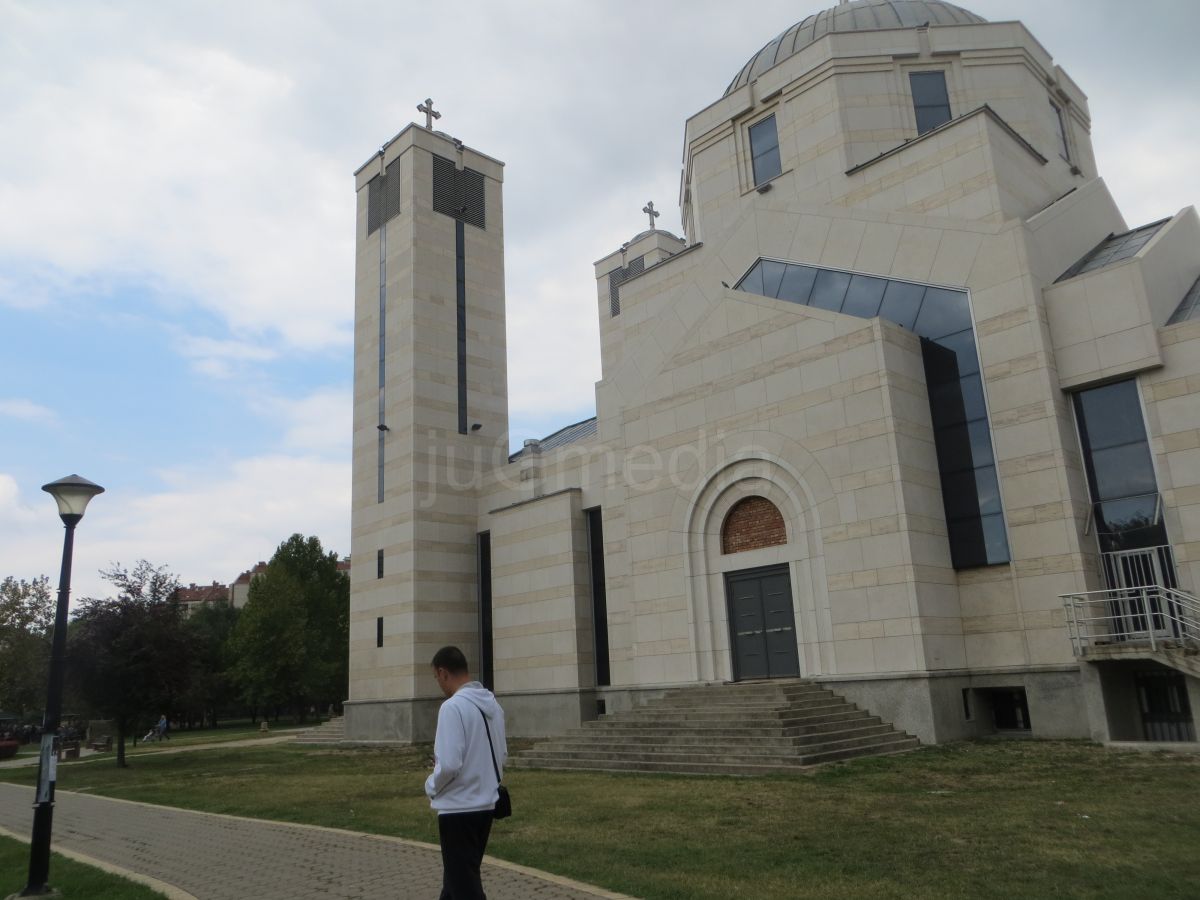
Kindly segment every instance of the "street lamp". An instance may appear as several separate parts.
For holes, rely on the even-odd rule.
[[[68,605],[70,586],[74,529],[81,519],[91,498],[104,491],[102,487],[76,474],[42,486],[56,500],[65,531],[62,560],[52,645],[46,704],[40,750],[39,770],[31,845],[28,883],[19,897],[31,897],[57,893],[46,885],[48,875],[56,768],[57,761],[54,754],[54,739],[59,727],[64,676]]]

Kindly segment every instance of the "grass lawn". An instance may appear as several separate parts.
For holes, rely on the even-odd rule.
[[[163,895],[143,885],[53,853],[51,854],[49,884],[60,891],[64,900],[162,900]],[[0,836],[0,897],[5,897],[23,890],[28,875],[29,845],[7,837]]]
[[[946,745],[897,756],[826,767],[811,774],[750,779],[514,771],[507,776],[515,801],[515,816],[496,825],[489,850],[493,855],[644,898],[1010,898],[1014,897],[1195,898],[1200,890],[1200,757],[1118,752],[1080,742],[989,742]],[[334,750],[278,745],[139,758],[129,770],[93,765],[60,767],[59,787],[182,807],[377,832],[436,842],[436,823],[421,792],[428,746],[393,750]],[[32,784],[33,770],[0,770],[2,779]]]

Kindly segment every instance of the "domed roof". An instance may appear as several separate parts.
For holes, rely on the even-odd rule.
[[[725,91],[726,95],[754,80],[762,73],[792,56],[828,33],[869,31],[918,27],[925,25],[958,25],[986,23],[986,19],[943,0],[852,0],[809,16],[774,38],[748,61]]]

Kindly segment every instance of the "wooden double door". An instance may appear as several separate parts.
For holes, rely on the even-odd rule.
[[[734,680],[795,677],[800,676],[797,639],[788,565],[782,565],[730,573],[726,574],[726,592],[729,612]]]

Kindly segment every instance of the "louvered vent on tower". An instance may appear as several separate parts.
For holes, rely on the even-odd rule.
[[[644,272],[645,268],[644,256],[639,256],[631,261],[627,266],[611,271],[609,281],[610,307],[610,314],[613,318],[621,313],[619,286],[625,281]]]
[[[396,159],[385,167],[384,174],[374,177],[368,184],[368,235],[376,231],[385,223],[400,213],[400,160]]]
[[[484,175],[468,168],[458,169],[453,161],[433,154],[433,204],[434,210],[482,229],[486,228],[484,188]]]

